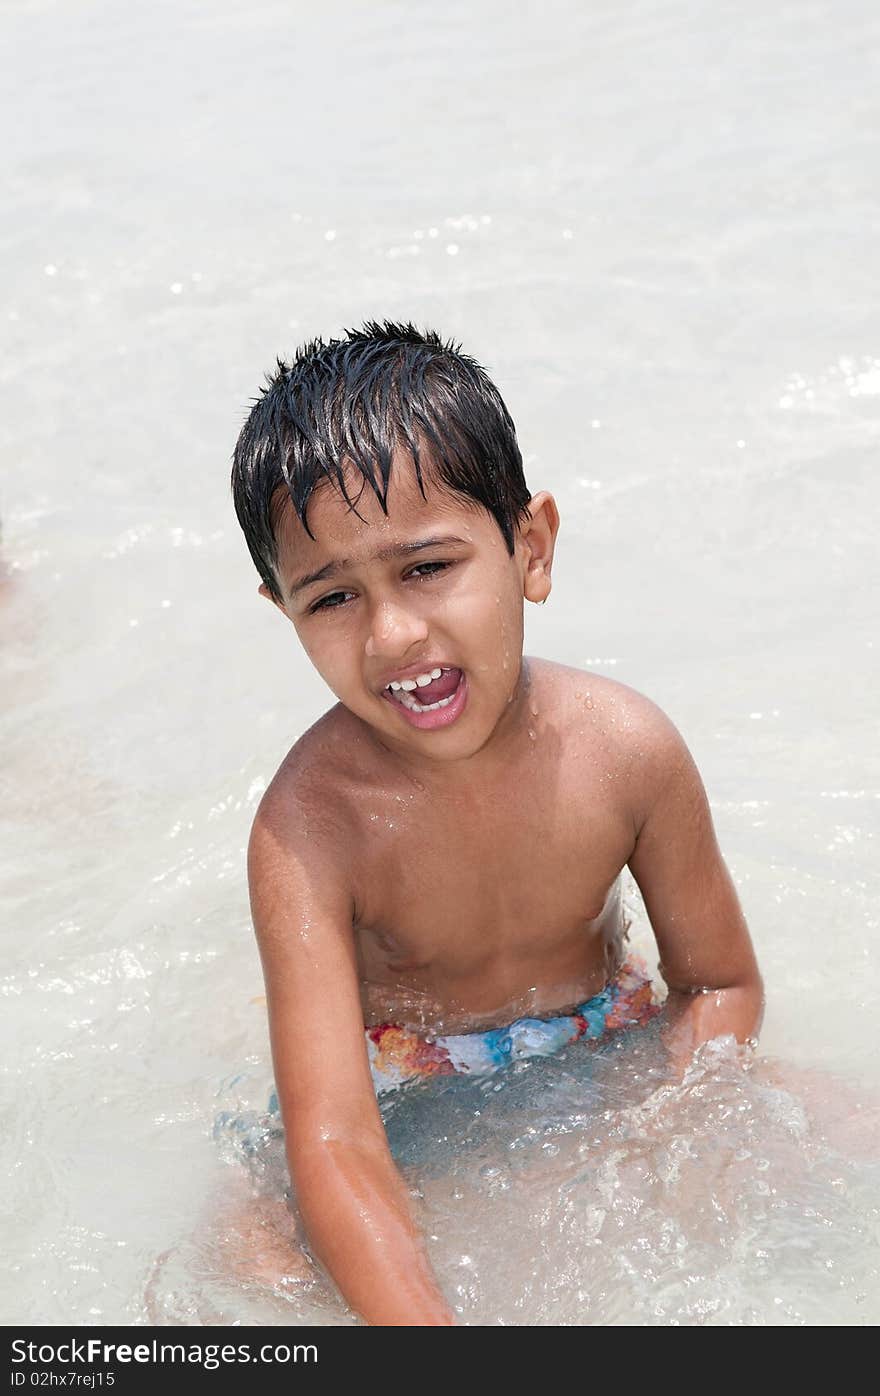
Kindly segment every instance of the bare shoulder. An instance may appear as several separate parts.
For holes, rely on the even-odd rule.
[[[544,660],[529,659],[530,668],[537,676],[540,689],[549,696],[557,709],[571,719],[587,715],[594,734],[626,747],[647,743],[651,749],[664,749],[680,737],[673,723],[658,705],[645,695],[625,684],[604,675]]]
[[[287,840],[312,836],[345,842],[352,833],[350,814],[352,806],[351,789],[358,763],[350,745],[355,734],[348,732],[347,714],[339,703],[326,713],[299,738],[287,754],[265,792],[256,813],[254,828],[270,828]]]
[[[345,756],[351,751],[345,739],[345,721],[334,707],[300,737],[288,753],[262,797],[253,822],[248,849],[248,876],[257,937],[268,920],[264,910],[281,898],[295,897],[303,903],[318,899],[334,904],[338,916],[340,908],[353,903],[354,896],[349,877],[352,851],[357,835],[350,790],[351,773],[356,764]]]
[[[663,786],[678,772],[694,765],[683,737],[667,714],[650,698],[627,685],[604,675],[542,660],[529,662],[533,667],[538,664],[537,679],[549,697],[553,708],[575,742],[603,759],[620,783],[638,827]]]

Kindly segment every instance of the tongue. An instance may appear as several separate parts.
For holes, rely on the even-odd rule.
[[[422,704],[429,704],[451,696],[455,691],[459,683],[462,671],[456,667],[442,673],[440,677],[423,687],[417,688],[411,692],[410,696]]]

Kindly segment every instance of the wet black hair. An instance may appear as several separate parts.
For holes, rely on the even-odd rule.
[[[250,411],[233,453],[232,487],[236,512],[257,570],[274,598],[281,599],[277,576],[277,524],[288,495],[309,537],[314,538],[306,517],[309,499],[317,486],[328,480],[357,514],[357,503],[346,492],[344,470],[353,466],[373,490],[386,516],[392,453],[402,447],[410,454],[422,497],[426,498],[424,477],[487,510],[497,522],[512,556],[517,525],[527,517],[530,500],[512,418],[485,370],[452,341],[444,343],[434,331],[419,332],[411,323],[366,322],[361,329],[345,331],[342,339],[313,340],[298,350],[289,365],[278,360]]]

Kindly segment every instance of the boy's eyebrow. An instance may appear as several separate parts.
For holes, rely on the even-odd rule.
[[[451,534],[432,537],[414,542],[395,544],[379,550],[367,561],[388,561],[400,556],[450,544],[463,544],[467,541]],[[351,567],[353,563],[351,559],[339,559],[330,561],[321,568],[294,581],[289,589],[291,597],[306,587],[314,583],[325,580],[339,572]]]

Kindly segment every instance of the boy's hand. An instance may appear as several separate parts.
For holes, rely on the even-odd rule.
[[[275,1080],[285,1129],[288,1161],[295,1195],[313,1250],[352,1307],[370,1323],[389,1325],[452,1325],[454,1320],[433,1276],[410,1210],[407,1189],[393,1162],[378,1108],[369,1067],[357,975],[352,899],[346,874],[345,838],[316,799],[302,803],[296,793],[268,791],[256,817],[249,848],[249,873],[253,918],[264,969]]]
[[[757,1037],[763,1014],[763,987],[747,927],[733,883],[718,846],[703,785],[691,755],[673,724],[645,699],[638,726],[637,830],[635,848],[628,864],[641,890],[660,953],[660,970],[669,988],[664,1039],[675,1065],[684,1069],[699,1045],[718,1036],[733,1034],[741,1043]]]

